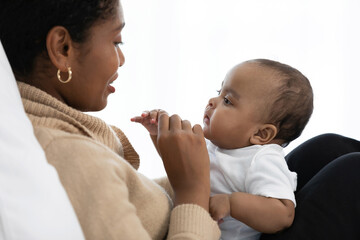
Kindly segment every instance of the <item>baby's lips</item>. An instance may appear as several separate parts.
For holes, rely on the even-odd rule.
[[[208,115],[205,114],[203,120],[204,124],[209,125],[210,121],[210,117],[209,119]]]

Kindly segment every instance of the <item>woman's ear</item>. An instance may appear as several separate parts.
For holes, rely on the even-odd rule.
[[[270,143],[276,136],[278,131],[275,125],[271,124],[264,124],[259,128],[257,132],[253,134],[250,138],[250,143],[256,145],[262,145]]]
[[[46,40],[46,45],[48,53],[50,60],[56,68],[61,70],[62,71],[67,71],[69,59],[69,53],[71,50],[71,38],[69,33],[66,28],[65,28],[61,26],[54,26],[48,33]]]

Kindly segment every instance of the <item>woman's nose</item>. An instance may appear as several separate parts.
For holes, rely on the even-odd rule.
[[[125,61],[125,58],[123,53],[121,49],[120,49],[118,46],[117,51],[119,58],[119,66],[120,68],[123,64],[124,66]]]

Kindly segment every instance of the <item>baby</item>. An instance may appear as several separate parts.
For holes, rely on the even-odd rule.
[[[267,59],[256,59],[241,63],[230,70],[223,82],[218,96],[210,99],[205,110],[203,132],[207,142],[207,146],[210,159],[210,182],[211,186],[210,213],[214,219],[219,222],[222,232],[221,239],[259,239],[260,232],[274,233],[292,225],[296,204],[294,194],[297,182],[297,175],[289,170],[284,157],[283,148],[301,134],[313,111],[313,95],[311,86],[307,78],[297,70],[287,65]],[[158,110],[152,110],[130,120],[141,123],[148,129],[156,147]]]

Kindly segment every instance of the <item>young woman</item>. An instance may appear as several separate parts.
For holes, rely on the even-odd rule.
[[[76,212],[86,239],[164,239],[167,235],[167,239],[219,239],[220,233],[217,223],[209,216],[209,160],[202,131],[199,125],[191,126],[188,121],[183,121],[177,116],[162,115],[160,119],[161,132],[158,139],[159,148],[173,191],[167,180],[160,181],[160,185],[138,173],[139,157],[120,129],[109,126],[101,120],[83,113],[85,111],[99,111],[106,107],[109,94],[115,93],[115,88],[111,85],[117,78],[117,71],[124,63],[125,59],[120,47],[122,40],[121,32],[125,24],[121,3],[117,0],[95,0],[91,1],[59,0],[34,1],[24,0],[1,1],[0,37],[16,78],[26,113],[32,122],[35,134],[45,152],[48,162],[54,166]]]

